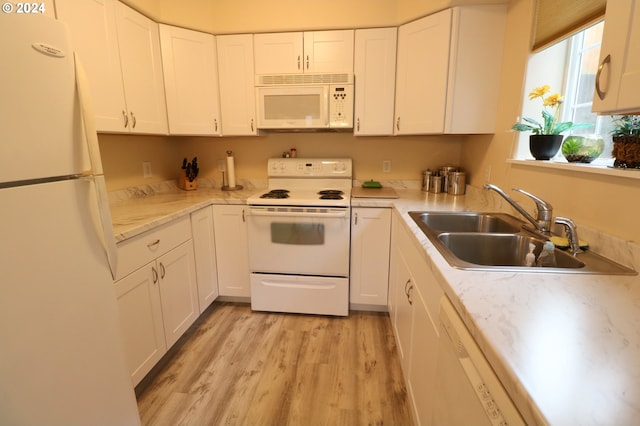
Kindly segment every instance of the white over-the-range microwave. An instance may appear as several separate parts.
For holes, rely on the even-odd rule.
[[[272,75],[256,75],[257,121],[257,128],[262,129],[279,130],[332,129],[348,129],[353,128],[353,111],[354,107],[353,74],[342,74],[294,74]]]

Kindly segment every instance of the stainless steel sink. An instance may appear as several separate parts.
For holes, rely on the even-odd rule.
[[[536,258],[540,253],[545,240],[544,236],[533,233],[521,226],[525,223],[512,215],[500,213],[461,212],[429,212],[419,211],[409,213],[410,216],[439,251],[451,266],[461,269],[491,271],[506,271],[593,274],[636,275],[635,271],[601,256],[588,250],[582,252],[575,256],[561,250],[555,249],[557,267],[549,267],[525,266],[525,257],[529,250],[529,244],[534,244]]]
[[[534,253],[536,257],[540,254],[544,241],[533,237],[519,234],[488,234],[466,233],[443,233],[438,236],[439,240],[459,259],[469,264],[500,267],[525,267],[525,257],[529,250],[529,244],[535,244]],[[558,268],[584,268],[585,264],[577,258],[556,249],[556,262]]]
[[[454,212],[410,212],[411,216],[421,228],[425,227],[441,232],[471,232],[494,233],[518,233],[524,223],[516,218],[507,214],[499,213]]]

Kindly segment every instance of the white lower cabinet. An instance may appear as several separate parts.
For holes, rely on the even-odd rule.
[[[250,279],[248,254],[246,212],[247,208],[245,205],[214,205],[213,208],[218,281],[219,292],[220,296],[242,297],[243,298],[250,297]]]
[[[118,305],[120,319],[121,333],[124,345],[126,358],[132,380],[133,386],[137,385],[166,352],[166,343],[163,326],[157,270],[154,262],[115,282],[115,293]]]
[[[215,238],[213,220],[213,206],[208,206],[191,214],[191,221],[195,259],[198,294],[199,310],[201,314],[217,297],[219,293],[216,260]]]
[[[438,305],[443,292],[430,269],[427,261],[414,244],[401,219],[394,213],[392,228],[392,239],[390,293],[390,314],[409,396],[415,423],[419,425],[432,425],[433,407],[437,362],[437,348],[439,339],[438,322]]]
[[[351,224],[350,303],[354,305],[365,305],[386,309],[388,296],[389,272],[389,258],[391,223],[391,208],[376,208],[356,207],[351,210]]]
[[[122,264],[118,271],[118,279],[113,285],[119,309],[121,332],[133,385],[137,385],[164,354],[190,326],[199,315],[194,253],[189,218],[185,217],[172,223],[147,232],[139,236],[123,242],[118,247],[118,254]]]

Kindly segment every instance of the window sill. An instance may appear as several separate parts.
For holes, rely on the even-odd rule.
[[[601,164],[570,163],[562,161],[555,161],[551,160],[545,161],[529,159],[525,160],[515,159],[508,159],[507,163],[513,164],[519,166],[538,168],[543,168],[569,171],[579,173],[603,175],[623,178],[636,179],[640,179],[640,169],[625,169],[613,168],[609,166]]]

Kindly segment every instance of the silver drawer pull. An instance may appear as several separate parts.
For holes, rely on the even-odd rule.
[[[152,247],[156,246],[160,243],[160,239],[158,239],[153,242],[147,244],[147,247],[151,249]]]

